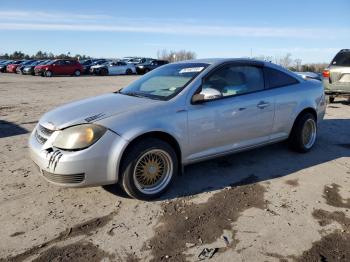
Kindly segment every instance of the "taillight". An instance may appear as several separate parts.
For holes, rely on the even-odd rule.
[[[324,70],[322,75],[323,75],[324,78],[329,78],[330,76],[330,71],[328,70]]]

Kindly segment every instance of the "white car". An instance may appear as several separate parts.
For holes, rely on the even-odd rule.
[[[134,65],[132,64],[126,63],[122,61],[113,61],[111,62],[107,62],[103,64],[99,65],[91,66],[90,71],[91,74],[100,75],[104,76],[107,75],[127,75],[136,74],[136,69]]]

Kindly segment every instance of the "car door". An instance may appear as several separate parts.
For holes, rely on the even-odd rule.
[[[117,62],[110,62],[112,63],[108,63],[107,67],[109,74],[110,75],[114,75],[119,74],[119,68]]]
[[[53,65],[53,73],[59,75],[65,74],[64,73],[65,62],[63,60],[60,60],[56,61]]]
[[[64,69],[64,74],[65,74],[69,75],[74,74],[76,68],[75,61],[70,60],[66,60],[65,62]]]
[[[125,74],[128,66],[127,67],[127,63],[123,62],[119,62],[117,63],[118,65],[118,74]]]
[[[191,104],[188,113],[189,140],[191,151],[188,158],[189,161],[215,155],[250,147],[269,142],[269,138],[273,123],[274,113],[274,99],[267,94],[265,88],[265,84],[263,71],[261,67],[252,65],[245,65],[229,64],[215,71],[203,79],[201,90],[205,92],[214,92],[216,99],[199,104]]]

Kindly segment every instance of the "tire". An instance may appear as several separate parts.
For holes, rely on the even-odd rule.
[[[131,75],[133,73],[131,69],[127,69],[126,71],[126,75]]]
[[[144,74],[148,73],[149,71],[150,73],[150,69],[146,68],[145,70],[144,68]]]
[[[159,139],[153,138],[147,138],[131,146],[124,155],[122,162],[121,161],[120,178],[119,183],[126,193],[131,197],[142,200],[151,200],[159,197],[169,188],[178,171],[178,160],[174,149],[167,143]],[[154,183],[146,179],[158,179]],[[148,183],[152,183],[155,185],[145,185]],[[148,164],[148,168],[146,172],[144,171]],[[157,178],[157,174],[161,175],[161,177]]]
[[[52,73],[49,69],[48,71],[45,71],[44,74],[45,77],[52,77]]]
[[[334,103],[335,97],[329,96],[328,101],[330,103]]]
[[[107,76],[108,74],[108,70],[104,68],[103,67],[100,71],[100,75],[103,76]]]
[[[80,76],[81,74],[80,70],[76,70],[74,73],[74,76]]]
[[[291,149],[293,150],[301,153],[305,153],[311,150],[315,143],[317,138],[317,124],[314,115],[310,113],[305,113],[297,118],[292,129],[289,139],[289,144]],[[304,135],[306,136],[304,140]]]

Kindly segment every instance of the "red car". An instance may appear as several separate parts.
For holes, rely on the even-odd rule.
[[[34,68],[35,75],[39,75],[43,76],[50,77],[54,75],[71,75],[80,76],[83,71],[83,67],[79,62],[75,60],[65,59],[56,59],[45,65],[39,65]]]
[[[16,70],[18,66],[20,66],[21,63],[25,61],[23,60],[19,60],[15,61],[12,63],[8,65],[7,64],[6,71],[8,73],[16,73]]]

